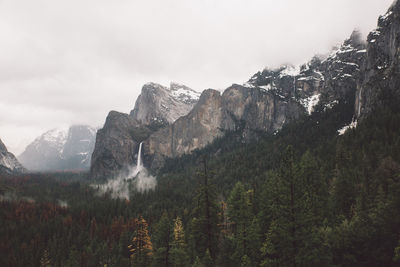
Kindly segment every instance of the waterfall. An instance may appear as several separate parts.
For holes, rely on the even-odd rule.
[[[138,154],[137,159],[136,173],[137,174],[142,170],[143,166],[141,158],[142,144],[144,142],[141,142],[139,146]]]
[[[359,117],[361,113],[361,99],[362,95],[361,97],[362,89],[361,87],[358,95],[358,116],[356,117]]]
[[[137,157],[137,163],[136,167],[132,166],[128,168],[129,173],[123,172],[118,176],[113,179],[110,179],[107,183],[100,185],[99,190],[103,193],[111,192],[111,196],[114,198],[119,198],[128,199],[131,194],[129,184],[132,183],[135,187],[137,192],[142,193],[150,190],[154,190],[157,184],[157,181],[155,177],[148,173],[142,162],[142,141],[139,146]]]

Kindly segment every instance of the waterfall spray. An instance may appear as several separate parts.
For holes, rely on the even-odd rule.
[[[129,174],[121,174],[113,179],[109,180],[106,184],[101,185],[99,188],[102,193],[110,192],[113,198],[120,198],[129,199],[130,192],[129,191],[129,181],[132,180],[137,192],[143,193],[150,190],[154,190],[156,186],[157,182],[156,178],[149,174],[142,162],[142,141],[139,146],[137,157],[137,163],[136,167],[133,166],[129,168]]]

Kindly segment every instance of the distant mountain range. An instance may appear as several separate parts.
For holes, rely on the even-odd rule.
[[[87,170],[90,166],[90,159],[94,148],[96,132],[96,129],[85,125],[74,125],[65,129],[59,128],[50,130],[40,136],[27,146],[24,152],[18,156],[19,161],[30,171],[53,171],[76,170]]]
[[[193,92],[182,85],[177,91],[173,85],[169,88],[151,83],[144,86],[130,115],[113,111],[109,113],[104,126],[98,133],[91,165],[91,174],[93,178],[113,176],[129,165],[134,164],[139,144],[143,141],[143,154],[144,164],[154,170],[159,169],[167,158],[180,156],[204,147],[228,131],[239,131],[244,143],[257,137],[258,133],[276,133],[288,122],[296,120],[313,112],[316,105],[321,105],[328,109],[344,101],[350,103],[355,107],[352,112],[353,120],[348,127],[354,127],[380,103],[379,94],[384,90],[389,90],[398,96],[400,80],[399,70],[400,28],[400,3],[396,2],[384,16],[379,17],[377,28],[369,34],[367,40],[363,40],[359,32],[354,31],[351,36],[328,56],[316,56],[301,66],[285,66],[275,69],[266,68],[252,76],[249,81],[241,85],[234,84],[225,90],[222,94],[218,91],[210,89],[203,91],[199,99],[189,97]],[[183,98],[174,98],[174,92],[183,90]]]
[[[199,94],[183,85],[171,84],[170,88],[153,83],[144,85],[133,110],[129,115],[113,111],[108,115],[104,127],[98,133],[91,168],[92,178],[112,176],[128,166],[134,164],[139,142],[144,142],[143,150],[145,164],[155,170],[162,166],[166,158],[175,157],[192,152],[193,150],[202,148],[227,132],[240,130],[244,142],[256,138],[259,132],[268,132],[273,133],[280,130],[286,123],[312,113],[315,105],[323,101],[328,109],[350,95],[353,99],[357,89],[357,82],[361,74],[361,67],[365,59],[367,45],[358,31],[354,31],[348,40],[325,57],[317,56],[301,66],[286,65],[276,69],[267,68],[255,74],[244,85],[234,84],[222,93],[216,90],[208,89]],[[176,92],[180,92],[180,98],[176,98]]]

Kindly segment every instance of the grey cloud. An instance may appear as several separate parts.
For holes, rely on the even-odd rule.
[[[75,0],[65,1],[43,0],[1,0],[0,6],[0,108],[4,107],[0,116],[0,137],[15,151],[19,151],[36,134],[63,124],[86,123],[96,127],[102,125],[109,110],[113,109],[126,112],[133,108],[135,100],[145,82],[152,81],[166,84],[172,81],[184,83],[197,90],[209,88],[223,89],[233,83],[244,82],[254,73],[266,66],[274,67],[287,62],[302,63],[315,54],[329,51],[330,47],[348,37],[354,28],[358,27],[365,33],[374,28],[379,14],[383,14],[393,0],[201,0],[128,0]]]

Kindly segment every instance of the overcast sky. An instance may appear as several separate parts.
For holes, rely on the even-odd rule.
[[[0,0],[0,137],[12,153],[20,154],[28,143],[45,131],[57,127],[80,123],[101,127],[110,109],[128,113],[132,109],[143,84],[150,81],[168,85],[170,81],[182,83],[199,91],[208,88],[223,89],[234,83],[244,83],[256,72],[267,66],[275,67],[285,63],[301,64],[317,53],[327,53],[332,46],[348,37],[356,26],[365,33],[375,28],[378,16],[386,12],[393,0],[137,0]]]

